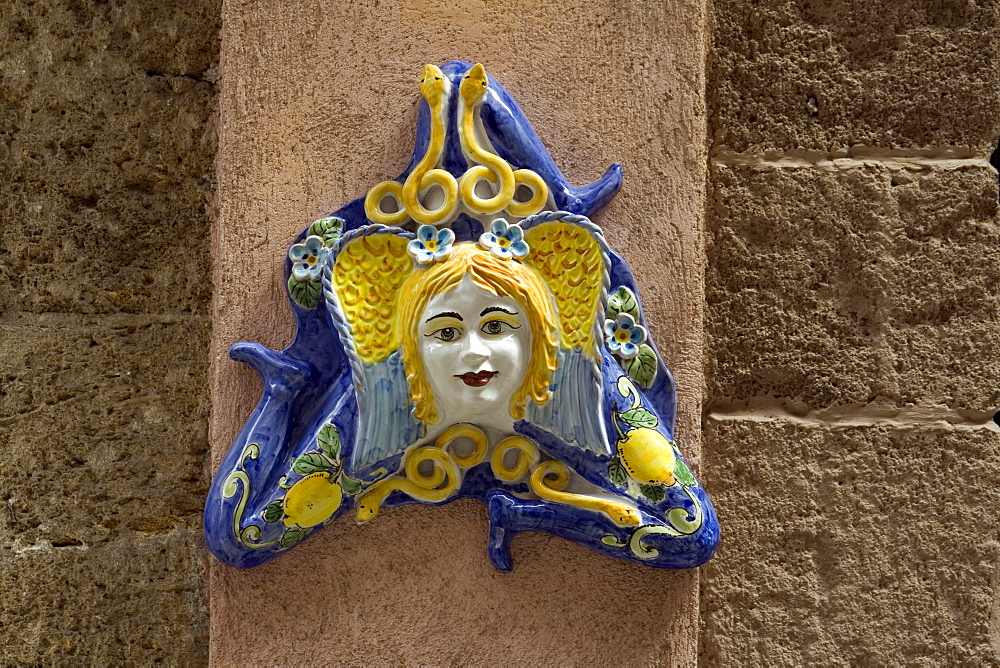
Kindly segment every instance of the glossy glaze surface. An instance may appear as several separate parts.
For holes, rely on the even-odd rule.
[[[307,227],[291,246],[285,268],[298,331],[292,345],[278,352],[247,341],[231,347],[231,357],[255,367],[265,383],[261,400],[227,453],[212,485],[205,512],[206,539],[215,556],[236,567],[250,567],[270,560],[351,510],[359,522],[371,521],[385,508],[415,502],[438,504],[469,496],[486,503],[490,524],[489,555],[497,569],[510,570],[509,540],[520,531],[544,531],[577,541],[610,556],[667,568],[692,568],[710,559],[720,535],[711,502],[684,462],[673,436],[676,401],[673,380],[650,340],[632,273],[587,216],[600,209],[620,188],[621,168],[615,164],[595,184],[573,189],[561,175],[517,105],[481,66],[455,62],[424,70],[422,106],[411,164],[395,183],[403,200],[389,227],[376,223],[384,210],[372,207],[397,188],[379,183],[371,192]],[[454,373],[415,341],[429,336],[444,344],[474,341],[454,357],[470,366]],[[488,416],[474,411],[478,392],[492,391],[493,373],[513,375],[518,387],[504,403],[490,398]],[[486,361],[496,337],[517,331],[522,335],[493,369]],[[458,181],[460,196],[451,202],[447,187],[420,179],[416,188],[405,184],[437,169]],[[506,196],[508,176],[519,174],[531,193],[528,201]],[[464,389],[435,401],[451,376],[460,379]],[[530,215],[542,191],[551,210]],[[431,90],[426,81],[438,71],[448,80]],[[427,328],[440,307],[442,327]],[[439,185],[445,198],[434,203]]]

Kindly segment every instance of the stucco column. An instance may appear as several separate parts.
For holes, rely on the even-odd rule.
[[[251,339],[279,349],[290,341],[292,321],[282,277],[282,258],[291,239],[305,224],[399,173],[410,155],[419,98],[417,81],[423,64],[459,59],[483,63],[520,103],[561,168],[577,185],[593,181],[612,161],[624,163],[624,189],[596,220],[635,270],[656,341],[680,387],[678,433],[683,451],[697,463],[703,374],[703,219],[705,172],[705,119],[704,102],[705,8],[700,0],[641,2],[339,2],[314,0],[310,2],[230,2],[225,6],[220,109],[218,216],[214,230],[214,309],[211,440],[216,464],[260,395],[256,374],[227,358],[226,349],[234,342]],[[481,505],[467,501],[436,508],[417,506],[394,509],[361,528],[345,518],[278,560],[251,571],[237,571],[213,561],[211,568],[211,651],[215,665],[282,663],[547,663],[692,665],[697,653],[697,572],[660,571],[613,560],[552,536],[527,533],[514,541],[515,573],[494,572],[486,556],[487,515]]]

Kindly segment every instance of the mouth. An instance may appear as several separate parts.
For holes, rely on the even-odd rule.
[[[485,370],[477,372],[470,372],[460,375],[455,376],[464,382],[467,386],[474,387],[481,387],[486,385],[499,372],[495,371],[488,371]]]

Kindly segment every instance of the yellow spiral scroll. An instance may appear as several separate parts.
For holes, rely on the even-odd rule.
[[[440,163],[445,143],[447,106],[452,84],[438,67],[428,63],[424,68],[419,86],[431,112],[430,135],[427,148],[422,158],[402,185],[395,181],[381,182],[369,191],[364,202],[366,216],[374,222],[389,225],[400,225],[410,217],[422,224],[436,224],[446,221],[454,211],[458,200],[458,182],[447,170],[434,168]],[[439,186],[444,193],[442,204],[435,210],[425,209],[419,199],[420,192],[432,186]],[[384,212],[381,207],[382,201],[388,195],[396,200],[398,208],[395,212]]]
[[[413,450],[407,454],[404,470],[406,478],[395,477],[385,480],[375,485],[359,499],[356,514],[357,523],[364,523],[375,517],[384,501],[392,491],[398,490],[418,500],[429,502],[440,502],[449,498],[455,491],[461,479],[459,469],[449,454],[439,447],[433,446],[424,446]],[[434,465],[430,473],[425,474],[420,471],[420,465],[430,461]]]
[[[474,163],[459,180],[459,190],[462,200],[468,208],[477,213],[488,214],[499,212],[505,209],[513,216],[529,216],[541,211],[548,200],[548,188],[543,179],[535,172],[527,169],[514,170],[507,161],[480,144],[479,137],[485,137],[478,111],[488,87],[488,81],[484,67],[477,63],[464,75],[460,87],[460,94],[464,105],[459,125],[461,145],[468,160]],[[475,195],[476,184],[483,179],[498,187],[496,195],[485,199]],[[527,186],[533,192],[530,199],[522,203],[513,199],[518,185]]]
[[[510,482],[518,480],[524,476],[530,468],[538,463],[540,456],[538,448],[532,441],[520,436],[513,436],[503,440],[497,445],[491,458],[491,467],[495,476],[503,481]],[[512,450],[516,450],[518,454],[517,463],[512,467],[508,467],[504,461],[505,455]]]
[[[452,458],[459,466],[467,468],[478,464],[484,457],[488,448],[488,441],[482,430],[470,424],[457,424],[450,427],[441,434],[436,441],[437,446],[443,448],[460,438],[470,438],[474,444],[474,449],[470,454],[463,456],[451,453]]]
[[[406,250],[408,239],[392,234],[373,234],[359,237],[349,243],[338,255],[333,270],[333,285],[342,311],[349,326],[358,356],[363,363],[370,364],[383,361],[400,346],[395,326],[396,293],[412,270],[412,260]]]
[[[604,266],[599,244],[585,229],[568,223],[552,222],[539,225],[527,231],[524,237],[532,251],[525,261],[542,275],[554,296],[559,313],[562,346],[567,349],[580,348],[591,359],[596,359],[598,345],[594,338],[595,313],[599,310],[604,278]]]
[[[488,447],[486,436],[478,427],[466,424],[457,424],[447,429],[436,439],[435,445],[419,447],[408,452],[404,461],[405,478],[397,476],[378,482],[359,498],[355,519],[361,524],[376,516],[381,505],[392,491],[398,490],[417,500],[434,503],[444,501],[453,495],[461,484],[462,474],[459,467],[466,468],[476,465],[485,457]],[[474,444],[474,450],[467,455],[461,456],[447,452],[446,448],[458,438],[470,438]],[[429,473],[421,472],[421,465],[430,462],[433,467]]]
[[[541,498],[558,503],[566,504],[603,513],[620,526],[638,525],[641,521],[638,511],[628,504],[603,498],[560,491],[569,483],[569,471],[565,464],[557,460],[549,460],[536,467],[532,472],[530,479],[531,489]]]

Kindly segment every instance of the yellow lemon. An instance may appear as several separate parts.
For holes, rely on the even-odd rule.
[[[669,486],[674,484],[674,470],[676,458],[672,445],[664,436],[654,429],[646,428],[637,428],[626,433],[625,438],[618,443],[618,451],[624,466],[630,476],[640,482],[653,484],[660,483]]]
[[[304,528],[315,526],[328,519],[341,505],[343,493],[340,485],[330,480],[330,472],[317,472],[304,477],[293,485],[286,493],[283,504],[283,510],[286,516],[283,521],[286,526],[298,525]]]

